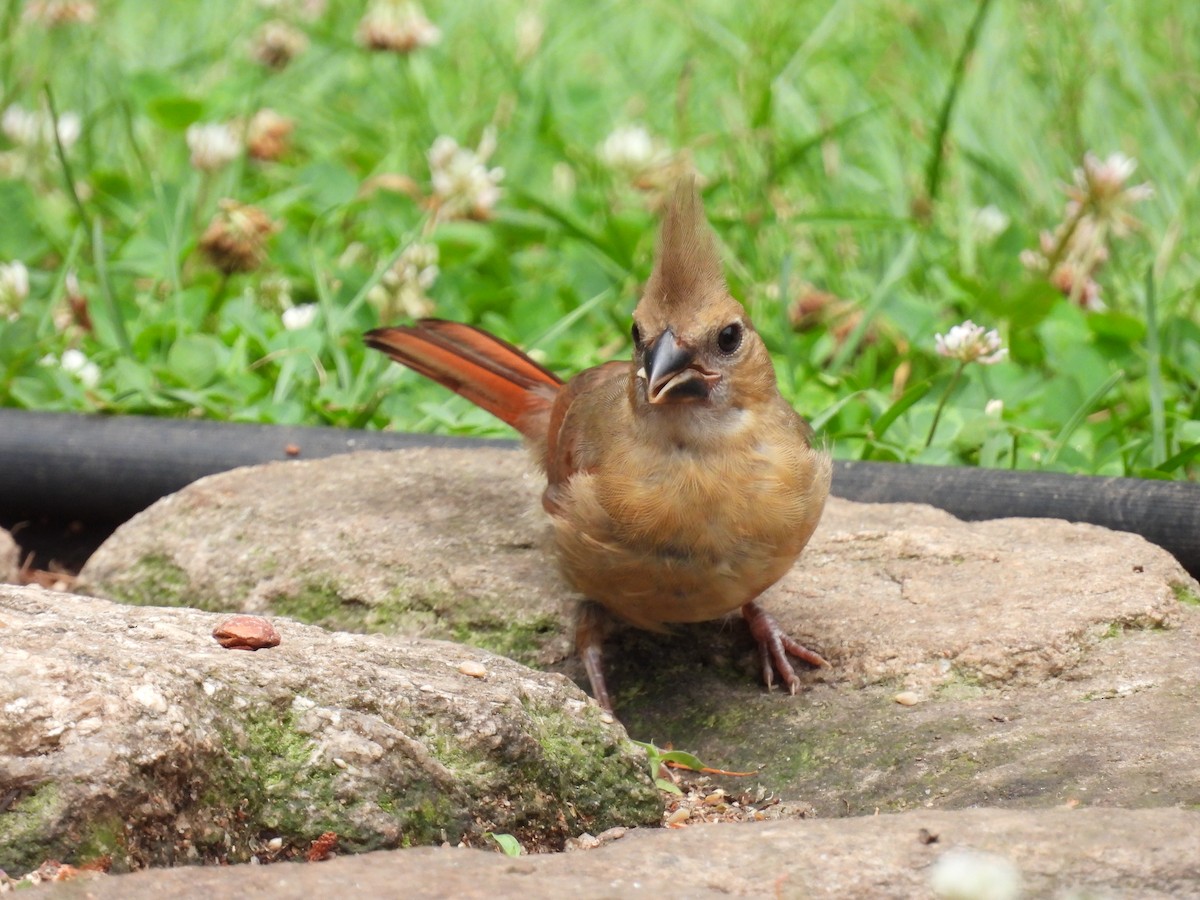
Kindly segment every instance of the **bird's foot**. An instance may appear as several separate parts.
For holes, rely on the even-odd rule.
[[[576,649],[584,665],[596,701],[606,712],[613,713],[614,709],[604,676],[602,647],[609,620],[606,613],[600,605],[590,601],[584,601],[579,610],[576,625]]]
[[[773,689],[776,671],[792,695],[798,692],[801,683],[788,656],[794,657],[818,668],[831,666],[824,658],[800,644],[785,633],[772,616],[752,601],[742,605],[742,613],[758,646],[763,679],[768,689]]]

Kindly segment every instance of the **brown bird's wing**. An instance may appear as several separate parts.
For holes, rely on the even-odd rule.
[[[389,355],[392,359],[441,384],[501,419],[524,435],[541,457],[544,451],[550,412],[563,384],[562,380],[513,345],[472,326],[438,319],[422,319],[409,326],[386,327],[370,331],[364,336],[365,344]]]
[[[549,418],[545,468],[547,473],[548,485],[542,501],[546,511],[556,515],[560,488],[577,472],[588,467],[591,448],[582,446],[585,441],[595,444],[614,429],[619,430],[617,419],[627,412],[627,381],[631,368],[630,361],[611,361],[580,372],[564,386],[556,399]]]

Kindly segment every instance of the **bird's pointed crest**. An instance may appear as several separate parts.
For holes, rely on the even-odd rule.
[[[693,303],[702,298],[727,293],[721,260],[713,232],[707,221],[694,176],[687,176],[677,183],[664,217],[657,257],[645,290],[645,298],[651,302],[661,303],[670,308],[682,303]]]

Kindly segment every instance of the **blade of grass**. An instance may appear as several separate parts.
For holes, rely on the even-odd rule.
[[[119,348],[128,355],[132,355],[132,346],[114,297],[108,277],[103,230],[99,219],[92,220],[82,202],[73,173],[66,155],[59,130],[59,119],[51,85],[46,82],[44,89],[51,121],[51,129],[57,158],[65,180],[67,191],[78,214],[85,233],[90,232],[93,261],[100,290],[111,319],[111,323]]]
[[[604,260],[611,264],[611,271],[619,277],[624,277],[633,267],[633,261],[570,213],[541,198],[530,192],[513,187],[512,194],[556,223],[568,234],[596,250]]]
[[[838,400],[833,404],[809,419],[809,423],[813,430],[819,432],[825,425],[829,421],[841,411],[840,410],[850,403],[861,398],[865,392],[860,390],[846,396]]]
[[[1169,474],[1174,472],[1196,459],[1200,459],[1200,442],[1189,446],[1156,467],[1157,471]]]
[[[575,323],[600,305],[613,294],[612,288],[606,288],[588,299],[562,317],[549,328],[528,343],[529,348],[536,347],[553,342],[572,327]]]
[[[836,374],[841,371],[858,350],[873,320],[890,294],[893,287],[908,273],[914,258],[918,240],[916,232],[912,232],[908,236],[899,251],[895,255],[883,277],[868,301],[861,318],[845,341],[838,349],[826,370],[831,374]]]
[[[1151,426],[1151,465],[1156,466],[1164,462],[1167,456],[1164,390],[1162,376],[1161,343],[1153,265],[1147,268],[1144,286],[1144,301],[1146,324],[1147,371]]]
[[[952,72],[950,85],[939,112],[930,147],[930,157],[926,168],[925,197],[931,206],[937,201],[942,181],[945,143],[953,112],[966,71],[967,63],[976,45],[992,0],[979,0],[973,19],[969,26]]]
[[[1056,461],[1060,451],[1070,437],[1083,421],[1093,408],[1112,388],[1124,378],[1125,374],[1124,370],[1118,370],[1089,395],[1085,400],[1075,411],[1059,432],[1054,441],[1054,447],[1045,461],[1047,465],[1052,464]]]
[[[893,423],[911,407],[928,394],[933,384],[933,379],[926,379],[910,387],[886,410],[869,426],[869,433],[872,438],[877,440],[882,438]]]

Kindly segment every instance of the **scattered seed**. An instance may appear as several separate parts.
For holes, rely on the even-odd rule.
[[[691,812],[687,807],[680,807],[671,813],[667,818],[665,824],[670,825],[678,825],[690,818]]]
[[[278,646],[281,640],[279,633],[267,619],[258,616],[238,615],[227,619],[214,629],[213,636],[226,649],[238,649],[251,651]]]
[[[488,674],[486,667],[482,664],[473,660],[468,660],[461,663],[458,667],[458,671],[462,674],[476,678],[485,678]]]

